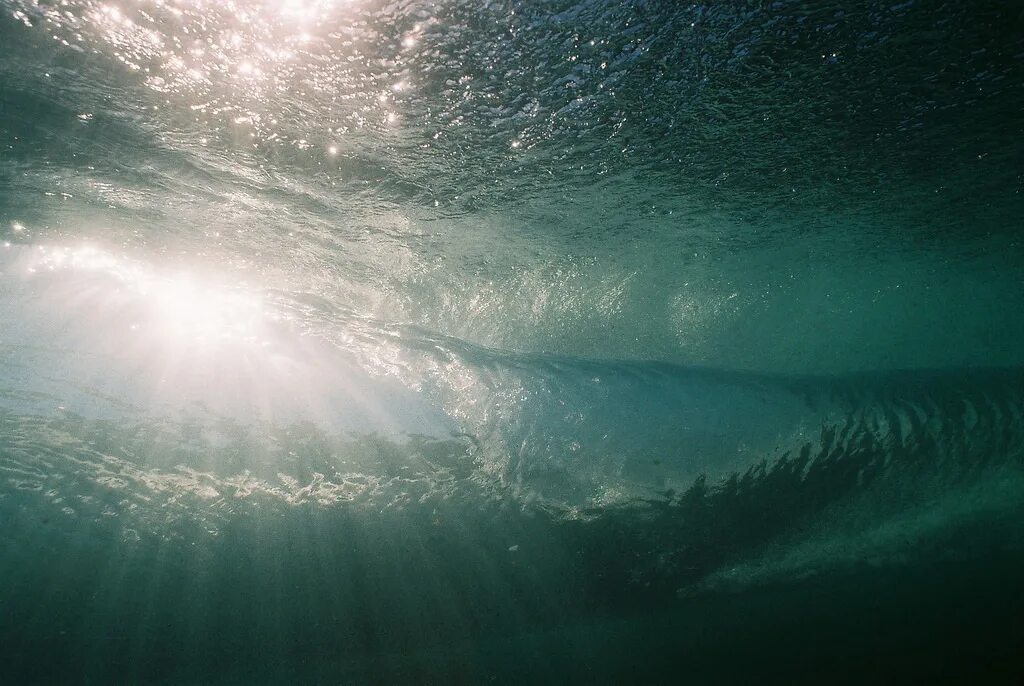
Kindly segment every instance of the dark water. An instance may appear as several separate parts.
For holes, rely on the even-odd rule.
[[[1024,6],[1011,2],[762,2],[682,3],[398,1],[0,0],[0,683],[283,683],[1020,683],[1024,676],[1024,347]]]

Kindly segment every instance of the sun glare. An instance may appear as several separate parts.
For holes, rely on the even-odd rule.
[[[90,246],[74,248],[52,248],[43,246],[27,268],[30,273],[70,270],[94,273],[114,280],[119,290],[123,290],[143,306],[129,325],[132,330],[155,326],[158,334],[168,338],[186,338],[196,342],[230,339],[237,340],[253,340],[259,335],[265,320],[263,303],[259,295],[240,288],[204,281],[195,274],[185,271],[163,273],[149,265]]]
[[[20,314],[27,323],[12,334],[43,342],[43,354],[52,354],[39,376],[53,375],[89,390],[85,397],[60,396],[60,405],[78,412],[95,413],[109,398],[160,414],[194,407],[242,422],[309,422],[335,430],[394,435],[408,433],[431,435],[448,432],[446,420],[423,406],[419,395],[366,360],[380,355],[377,344],[349,341],[345,345],[309,332],[295,320],[296,313],[278,291],[266,301],[260,291],[224,274],[191,265],[178,267],[150,262],[96,246],[35,246],[3,251],[5,255],[22,252],[0,271],[0,314],[4,314],[5,295],[13,295],[28,305]]]
[[[158,318],[175,331],[219,338],[231,337],[244,338],[251,337],[256,333],[263,318],[262,303],[258,297],[248,294],[230,291],[220,291],[201,285],[190,275],[186,274],[154,283],[151,293],[155,312]]]

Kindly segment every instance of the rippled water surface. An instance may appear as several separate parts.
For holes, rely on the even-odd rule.
[[[1024,509],[1024,242],[1024,11],[1013,2],[727,2],[264,0],[0,0],[0,681],[12,683],[1018,683],[1024,676]]]

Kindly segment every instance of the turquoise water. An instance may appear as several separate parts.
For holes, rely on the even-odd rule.
[[[0,0],[0,682],[178,684],[309,683],[1018,683],[1024,676],[1024,469],[1024,243],[1024,12],[1009,2],[770,2],[677,3],[404,1]]]

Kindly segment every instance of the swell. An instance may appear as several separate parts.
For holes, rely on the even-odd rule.
[[[459,530],[487,540],[475,554],[489,557],[520,546],[515,532],[529,531],[569,557],[568,571],[591,604],[631,611],[745,582],[729,570],[741,570],[750,583],[762,582],[764,568],[775,563],[783,577],[846,563],[833,541],[861,537],[863,553],[888,564],[900,564],[929,548],[919,541],[866,539],[892,522],[922,519],[931,528],[920,537],[943,538],[967,521],[1005,521],[1024,492],[1020,461],[1024,450],[1021,369],[901,372],[838,378],[785,378],[639,364],[519,360],[517,365],[490,364],[492,391],[515,370],[520,379],[545,379],[557,404],[597,375],[613,387],[601,417],[612,418],[633,400],[624,389],[667,399],[681,387],[710,393],[710,405],[738,411],[739,422],[719,423],[710,440],[723,444],[722,455],[746,446],[738,463],[694,463],[693,444],[682,442],[676,455],[664,443],[650,443],[614,460],[581,444],[560,457],[559,445],[582,436],[563,427],[564,439],[554,440],[536,416],[516,423],[503,416],[489,435],[470,433],[447,440],[330,434],[310,424],[260,427],[201,417],[132,423],[3,413],[0,462],[8,520],[108,521],[119,536],[190,541],[254,526],[269,511],[287,519],[322,518],[326,537],[334,519],[342,515],[361,526],[389,526],[375,519],[383,512],[430,539],[438,522],[460,522]],[[771,407],[782,396],[794,414],[763,414],[770,428],[790,441],[763,449],[729,432],[753,422],[749,407]],[[656,418],[717,419],[705,405],[696,415],[681,394]],[[626,418],[597,428],[639,442],[646,425]],[[967,539],[945,543],[948,554],[974,554]],[[522,564],[541,564],[535,557],[552,551],[536,547],[518,554]],[[668,425],[664,435],[700,436],[702,429]],[[383,549],[375,552],[397,564],[404,553]],[[796,552],[803,556],[800,565],[776,564]],[[517,453],[493,457],[513,445]],[[775,425],[780,417],[795,424]]]
[[[1018,513],[1022,486],[1021,459],[1024,454],[1020,370],[975,370],[959,372],[904,372],[853,377],[821,394],[820,380],[799,379],[794,387],[804,389],[810,406],[837,399],[851,409],[842,420],[822,425],[819,436],[776,458],[768,458],[716,481],[701,475],[684,491],[666,490],[661,496],[584,514],[604,521],[590,531],[586,523],[578,525],[587,563],[606,570],[595,593],[635,608],[638,594],[656,604],[673,592],[684,595],[815,574],[851,561],[841,545],[856,541],[854,553],[876,564],[922,563],[929,555],[950,560],[975,555],[1000,540]],[[893,524],[903,527],[898,536],[875,536]],[[785,559],[795,551],[803,557],[799,565]],[[766,569],[778,563],[782,571]]]
[[[415,346],[421,361],[405,368],[481,445],[483,462],[510,487],[532,497],[595,507],[656,492],[685,492],[699,477],[712,484],[731,478],[767,478],[774,468],[814,480],[821,474],[844,482],[853,476],[864,482],[889,469],[921,469],[960,475],[1020,454],[1024,373],[1020,368],[975,368],[865,372],[838,376],[783,375],[689,367],[657,362],[602,360],[511,353],[472,346],[462,341],[420,338]],[[828,484],[823,483],[822,499],[830,500]]]
[[[898,641],[909,596],[924,637],[944,629],[967,638],[980,656],[1009,643],[1005,605],[1021,568],[1023,490],[1020,370],[901,373],[831,379],[779,378],[643,365],[520,360],[515,368],[492,362],[491,383],[517,372],[565,389],[620,367],[621,385],[725,389],[722,399],[761,392],[795,398],[803,416],[828,419],[790,450],[765,452],[721,476],[701,475],[679,488],[590,505],[531,495],[541,480],[500,478],[482,462],[490,448],[480,436],[446,442],[334,437],[300,424],[276,430],[229,424],[210,430],[210,417],[133,423],[0,413],[0,537],[8,543],[0,562],[5,622],[0,623],[6,670],[21,682],[53,682],[73,670],[146,682],[235,681],[268,678],[247,669],[286,651],[274,675],[284,680],[317,668],[363,681],[419,682],[432,675],[458,673],[471,683],[490,679],[496,655],[525,651],[558,664],[569,655],[565,683],[593,683],[592,664],[611,682],[662,680],[669,668],[711,683],[747,668],[761,680],[792,683],[792,647],[825,634],[825,656],[846,656],[850,621],[878,629],[864,640],[883,654],[907,648]],[[528,681],[551,680],[552,673],[530,661],[509,666],[508,674],[529,673]],[[644,658],[626,669],[619,652],[594,649],[594,637]],[[993,633],[996,642],[975,638],[975,625]],[[987,615],[973,615],[982,592]]]

